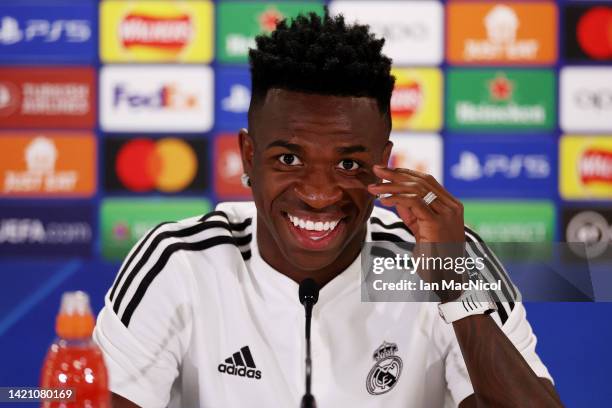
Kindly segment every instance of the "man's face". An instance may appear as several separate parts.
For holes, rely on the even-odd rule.
[[[367,185],[378,181],[371,168],[375,164],[387,164],[392,144],[388,141],[389,127],[374,98],[325,96],[275,89],[268,92],[264,101],[251,115],[249,134],[242,132],[240,138],[244,167],[251,179],[253,194],[258,211],[258,240],[262,253],[276,255],[278,263],[306,271],[346,264],[346,256],[354,257],[364,238],[366,222],[372,210],[374,197],[366,191]]]

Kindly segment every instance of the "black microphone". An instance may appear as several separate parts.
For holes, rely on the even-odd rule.
[[[313,306],[317,303],[319,294],[319,288],[316,282],[312,278],[307,278],[300,283],[299,290],[299,301],[304,305],[305,311],[305,329],[306,347],[305,370],[306,391],[301,402],[301,408],[316,408],[316,401],[314,397],[311,393],[311,379],[312,371],[311,348],[311,340],[310,342],[312,312]]]

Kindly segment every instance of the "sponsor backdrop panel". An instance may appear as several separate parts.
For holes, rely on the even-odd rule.
[[[447,72],[447,124],[450,129],[513,130],[553,130],[555,126],[555,76],[553,70],[495,69],[452,69]]]
[[[156,139],[140,137],[134,137],[125,139],[111,138],[105,139],[105,179],[104,186],[107,192],[111,193],[122,192],[145,193],[157,192],[164,193],[193,192],[204,193],[207,186],[207,141],[202,139],[167,137]]]
[[[283,18],[295,16],[301,12],[315,12],[322,15],[323,9],[322,1],[286,1],[264,2],[240,1],[222,1],[217,4],[217,21],[216,56],[219,61],[225,63],[246,63],[248,59],[248,49],[255,44],[255,35],[271,32],[275,27],[277,22]]]
[[[396,66],[409,65],[437,65],[441,63],[443,58],[443,5],[435,1],[356,1],[331,1],[329,6],[332,13],[341,13],[351,22],[356,22],[369,25],[376,34],[385,38],[384,53],[391,58]]]
[[[153,66],[123,65],[108,65],[101,68],[100,76],[100,125],[103,130],[113,132],[131,131],[156,132],[171,132],[175,131],[192,132],[206,132],[212,128],[214,111],[213,90],[213,70],[207,66],[163,65]]]
[[[208,200],[202,199],[137,199],[120,198],[116,199],[106,199],[101,203],[100,212],[100,227],[102,256],[109,260],[120,261],[125,257],[132,246],[149,230],[162,222],[198,216],[213,209]]]
[[[96,186],[96,141],[91,133],[42,131],[40,132],[0,132],[0,191],[0,197],[10,197],[29,196],[45,198],[52,197],[90,196],[94,194]]]
[[[5,1],[0,4],[0,63],[15,63],[94,63],[97,53],[97,24],[98,4],[95,0],[72,1],[22,0],[22,1]]]
[[[40,363],[52,334],[52,324],[62,290],[82,288],[91,293],[96,311],[126,252],[143,233],[160,222],[200,215],[221,200],[250,199],[250,191],[241,185],[242,166],[236,135],[246,125],[251,87],[246,61],[256,34],[270,32],[278,20],[308,10],[321,14],[326,3],[333,12],[343,12],[348,20],[366,23],[387,39],[383,49],[393,60],[397,80],[391,107],[394,150],[389,164],[430,172],[466,203],[466,221],[490,241],[582,241],[593,256],[593,284],[612,284],[612,220],[612,110],[612,38],[609,34],[612,6],[609,1],[375,1],[337,1],[81,0],[25,0],[0,3],[0,270],[4,279],[0,289],[0,351],[0,385],[37,383]],[[528,305],[542,357],[549,366],[566,406],[607,406],[612,395],[603,367],[612,365],[612,354],[605,351],[612,338],[607,305],[547,305]],[[595,326],[597,338],[579,333],[592,333]]]
[[[453,64],[501,64],[508,65],[531,64],[553,64],[557,58],[557,11],[555,3],[551,1],[515,2],[505,4],[492,1],[450,1],[447,5],[447,28],[446,32],[447,60]]]
[[[560,139],[560,191],[563,198],[570,200],[584,200],[593,199],[612,200],[612,136],[565,135]]]
[[[64,128],[93,128],[96,124],[96,115],[97,97],[96,92],[97,72],[91,67],[65,67],[61,68],[20,66],[21,67],[4,68],[0,67],[0,116],[3,126],[19,128],[47,128],[51,127]]]
[[[100,5],[100,54],[103,62],[172,62],[176,61],[200,63],[209,63],[213,56],[213,4],[208,1],[148,1],[128,2],[121,0],[107,0]]]
[[[536,135],[530,138],[529,143],[525,143],[522,136],[509,136],[483,135],[479,136],[449,137],[446,142],[445,159],[445,184],[450,192],[461,198],[468,197],[536,197],[547,198],[555,196],[557,171],[557,151],[556,140],[549,135]]]

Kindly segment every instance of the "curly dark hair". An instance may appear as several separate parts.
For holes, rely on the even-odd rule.
[[[261,102],[269,89],[274,88],[325,95],[367,97],[376,98],[381,114],[386,114],[390,121],[390,101],[395,79],[390,73],[392,60],[381,53],[384,42],[383,38],[377,39],[369,30],[369,26],[356,24],[348,25],[342,15],[331,17],[326,6],[323,18],[315,13],[301,14],[289,22],[286,19],[278,23],[276,29],[270,35],[260,35],[256,37],[256,49],[250,49],[249,58],[252,81],[252,91],[251,108]]]

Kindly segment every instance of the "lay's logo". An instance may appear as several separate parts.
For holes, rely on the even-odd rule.
[[[120,25],[120,37],[122,45],[127,48],[140,46],[144,47],[163,48],[172,49],[179,51],[187,45],[192,38],[194,29],[193,24],[189,15],[183,15],[175,17],[159,17],[134,13],[126,16]]]
[[[579,166],[579,175],[581,180],[586,186],[598,182],[603,183],[607,183],[612,186],[612,151],[593,148],[585,151],[580,159]]]
[[[208,63],[212,58],[213,24],[213,7],[210,1],[151,1],[127,2],[115,0],[107,0],[101,3],[101,52],[101,59],[105,62],[188,62]]]
[[[575,136],[563,136],[560,141],[560,195],[565,199],[612,199],[612,136]]]
[[[395,68],[391,73],[397,78],[391,100],[391,113],[394,130],[415,130],[432,131],[439,130],[442,124],[441,102],[442,98],[442,76],[439,70],[435,68],[419,68],[415,69]]]

